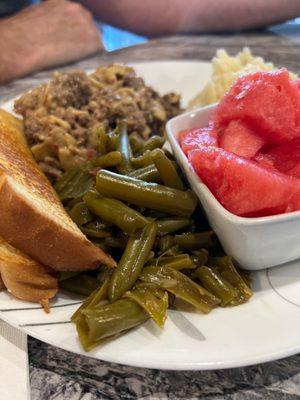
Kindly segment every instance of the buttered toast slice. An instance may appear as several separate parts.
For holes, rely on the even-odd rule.
[[[13,246],[22,251],[41,263],[59,271],[68,270],[72,271],[92,269],[102,264],[114,267],[115,263],[111,257],[95,246],[86,238],[70,218],[64,209],[56,193],[47,179],[34,160],[28,147],[23,134],[21,122],[9,113],[0,109],[0,235]]]
[[[0,292],[6,289],[6,288],[3,281],[1,277],[1,272],[0,275]]]
[[[59,273],[35,261],[20,251],[8,244],[4,239],[0,237],[0,275],[5,286],[10,293],[21,300],[40,303],[47,312],[49,309],[49,299],[55,296],[58,290],[58,275]]]

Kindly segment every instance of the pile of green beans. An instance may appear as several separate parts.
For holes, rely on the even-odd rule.
[[[121,123],[114,132],[99,131],[99,154],[91,161],[66,172],[55,186],[57,192],[73,220],[95,245],[112,254],[118,265],[113,270],[103,266],[91,272],[65,274],[61,276],[61,288],[87,297],[81,306],[72,317],[84,349],[88,351],[106,339],[111,338],[151,319],[161,328],[165,323],[168,308],[181,306],[173,300],[178,298],[188,303],[200,312],[207,313],[217,306],[235,306],[247,301],[252,295],[249,276],[235,266],[230,257],[225,255],[213,231],[207,229],[203,223],[205,219],[194,194],[188,187],[172,155],[163,148],[164,138],[155,135],[145,141],[135,133],[128,136],[125,123]]]

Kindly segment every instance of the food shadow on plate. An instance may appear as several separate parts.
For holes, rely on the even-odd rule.
[[[168,316],[173,323],[179,330],[183,332],[188,336],[196,340],[201,341],[205,341],[206,339],[205,337],[199,329],[184,315],[182,311],[176,310],[170,310],[169,309]],[[187,311],[190,312],[190,310]],[[194,312],[196,312],[195,309]]]

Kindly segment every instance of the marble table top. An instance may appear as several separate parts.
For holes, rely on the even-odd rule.
[[[204,399],[214,400],[229,399],[235,400],[264,399],[292,400],[300,399],[300,355],[294,356],[275,362],[244,368],[214,371],[164,371],[136,368],[103,362],[70,353],[51,346],[35,339],[29,338],[29,353],[31,392],[32,400],[81,400],[114,399]],[[249,46],[255,54],[260,55],[280,66],[285,66],[296,73],[300,73],[299,55],[300,49],[300,33],[296,25],[287,25],[268,31],[248,33],[250,34],[185,36],[158,39],[144,44],[110,53],[104,53],[61,69],[90,68],[114,61],[123,62],[149,60],[169,60],[173,59],[210,60],[218,48],[223,47],[233,54],[245,46]],[[52,71],[45,71],[17,81],[5,86],[0,87],[0,101],[4,102],[51,77]]]

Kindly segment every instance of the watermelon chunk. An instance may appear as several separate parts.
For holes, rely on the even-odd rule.
[[[259,153],[254,157],[254,159],[258,164],[267,169],[275,171],[279,171],[274,167],[273,160],[269,158],[267,154]]]
[[[265,72],[261,72],[245,75],[237,80],[230,90],[223,98],[216,109],[215,118],[215,122],[217,130],[223,131],[232,120],[242,120],[269,144],[277,144],[300,136],[300,92],[297,86],[290,78],[287,70],[283,69],[278,71]]]
[[[207,127],[201,128],[195,128],[186,130],[181,132],[179,136],[179,142],[185,154],[187,155],[189,151],[196,149],[203,145],[206,146],[218,146],[217,139],[217,133],[212,124],[210,123]]]
[[[286,172],[287,175],[293,176],[299,178],[300,178],[300,162],[298,162],[295,166]]]
[[[286,173],[290,175],[299,176],[299,170],[297,173],[297,166],[300,162],[300,137],[280,145],[274,147],[264,154],[265,158],[268,158],[275,168],[281,172]]]
[[[240,120],[232,120],[226,128],[223,134],[221,134],[219,139],[220,147],[237,155],[242,156],[248,158],[253,158],[258,151],[263,147],[265,143],[264,139],[256,134],[253,130]]]
[[[237,156],[220,148],[202,146],[202,147],[189,153],[189,160],[198,175],[225,208],[231,212],[239,216],[257,217],[276,214],[284,212],[288,209],[300,209],[300,202],[292,202],[292,198],[300,198],[300,180],[296,178],[284,175],[276,171],[269,170],[259,165],[254,161]]]

